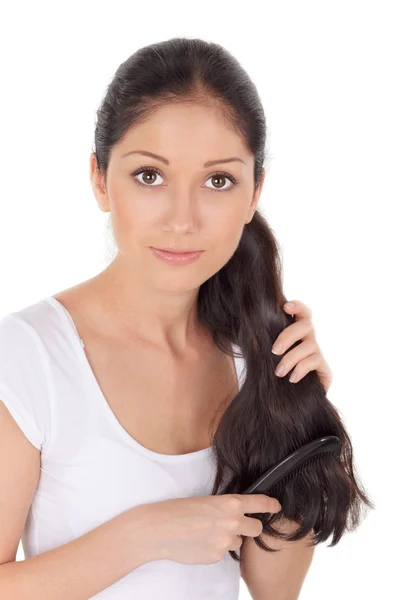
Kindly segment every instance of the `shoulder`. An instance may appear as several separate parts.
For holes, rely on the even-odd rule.
[[[45,441],[50,419],[50,375],[47,355],[39,331],[39,320],[47,320],[48,307],[40,302],[15,312],[4,315],[0,318],[0,399],[33,445],[40,449]]]

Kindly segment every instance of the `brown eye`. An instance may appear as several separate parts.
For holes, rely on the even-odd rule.
[[[217,187],[216,185],[216,183],[221,181],[222,183],[222,185],[217,186],[220,188],[222,188],[224,184],[223,182],[226,178],[220,175],[216,175],[210,178],[214,183],[215,187]]]
[[[148,187],[158,187],[162,184],[156,184],[157,179],[162,176],[159,170],[153,167],[144,166],[131,174],[132,179],[140,186]],[[214,183],[213,187],[206,186],[210,189],[217,192],[225,191],[229,191],[240,182],[227,172],[218,172],[208,177],[206,181],[213,181]],[[231,184],[224,188],[226,178]],[[142,179],[138,178],[142,175]]]
[[[208,188],[216,191],[227,191],[233,188],[238,182],[230,174],[224,173],[216,173],[208,178],[208,181],[213,180],[214,184],[213,188]],[[224,188],[222,183],[226,179],[230,181],[232,184]],[[218,183],[218,185],[215,184]]]
[[[143,168],[133,174],[133,177],[136,178],[140,175],[143,175],[143,180],[137,179],[138,184],[149,187],[158,187],[153,183],[157,177],[161,177],[160,173],[156,169]]]

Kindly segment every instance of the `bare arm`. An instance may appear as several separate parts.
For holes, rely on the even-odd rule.
[[[263,550],[256,545],[253,538],[244,538],[241,549],[241,575],[250,593],[253,600],[298,600],[306,576],[309,570],[315,551],[315,547],[307,546],[313,538],[313,531],[304,538],[295,542],[276,539],[266,535],[262,535],[263,540],[271,549],[282,549],[277,553],[270,553]],[[293,533],[297,528],[297,523],[286,519],[278,523],[277,528],[286,533]]]
[[[162,557],[162,527],[153,511],[157,504],[142,504],[125,511],[72,541],[36,556],[16,562],[17,550],[40,475],[40,451],[28,441],[2,402],[0,400],[0,600],[86,600],[108,587],[141,565]]]
[[[148,537],[151,533],[149,525],[150,519],[148,515],[151,505],[145,504],[126,511],[68,543],[23,561],[11,562],[0,565],[0,597],[13,600],[86,600],[114,583],[144,563],[156,559],[154,539]]]
[[[150,536],[150,521],[149,512],[152,506],[147,504],[132,508],[72,541],[54,549],[22,561],[10,562],[0,565],[0,598],[7,600],[17,599],[22,600],[85,600],[105,589],[141,565],[157,558],[155,541]]]

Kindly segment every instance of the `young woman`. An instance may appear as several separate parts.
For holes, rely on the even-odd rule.
[[[346,528],[349,514],[355,527],[361,502],[371,505],[354,477],[351,445],[341,420],[326,396],[332,376],[316,342],[309,309],[299,302],[289,310],[282,289],[280,255],[272,231],[257,208],[264,182],[265,118],[255,87],[237,61],[219,45],[181,37],[140,49],[119,67],[98,112],[89,174],[100,210],[110,213],[118,252],[109,266],[95,277],[6,316],[0,323],[0,598],[79,600],[93,597],[121,600],[144,598],[236,600],[241,573],[255,600],[280,597],[286,600],[297,598],[316,544],[333,533],[336,544]],[[311,466],[276,499],[273,494],[242,495],[243,491],[266,470],[297,447],[322,435],[338,435],[342,444],[342,457]],[[15,562],[18,540],[22,539],[26,561]],[[270,351],[275,339],[283,345],[276,355]],[[275,377],[276,365],[286,368],[282,376]],[[246,517],[247,513],[263,513],[261,518]]]

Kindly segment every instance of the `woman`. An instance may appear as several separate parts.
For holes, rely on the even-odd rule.
[[[1,411],[2,456],[14,456],[1,464],[1,522],[6,533],[0,540],[0,596],[26,598],[208,598],[237,598],[240,572],[256,600],[263,598],[265,589],[284,585],[298,595],[314,548],[299,542],[322,542],[332,533],[337,544],[350,514],[355,527],[360,502],[369,502],[353,475],[351,444],[337,413],[326,397],[332,374],[317,345],[308,308],[299,302],[293,309],[284,305],[279,252],[271,230],[257,207],[264,182],[265,118],[255,87],[238,63],[222,47],[199,40],[173,39],[141,49],[119,66],[98,112],[90,171],[92,185],[100,210],[110,212],[118,253],[106,269],[91,279],[5,317],[0,324],[0,398],[10,412]],[[242,491],[273,464],[310,439],[333,434],[341,438],[342,460],[326,459],[321,466],[312,465],[275,500],[273,494],[243,496]],[[286,563],[259,538],[266,535],[269,540],[295,541],[288,580]],[[27,560],[14,563],[20,536]],[[246,517],[245,513],[272,513],[271,519]],[[246,565],[241,570],[236,548],[242,548]],[[275,355],[270,351],[275,341],[283,346]],[[279,378],[274,376],[276,366],[286,368]],[[285,527],[299,523],[298,532]]]

